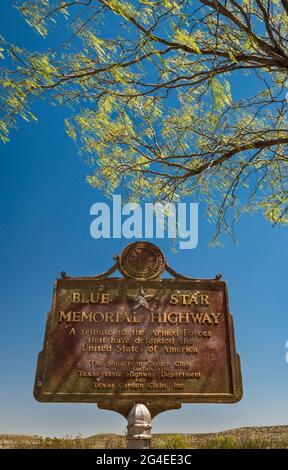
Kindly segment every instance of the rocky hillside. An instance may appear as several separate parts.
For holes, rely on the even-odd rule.
[[[264,427],[245,427],[217,433],[187,434],[155,434],[152,439],[151,448],[169,448],[171,449],[184,448],[288,448],[288,426],[266,426]],[[0,448],[4,449],[19,448],[88,448],[102,449],[115,448],[126,448],[125,437],[115,434],[99,434],[85,438],[79,436],[75,438],[68,437],[60,438],[45,438],[38,436],[1,434],[0,437]]]

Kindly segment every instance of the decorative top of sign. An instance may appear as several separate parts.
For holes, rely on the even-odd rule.
[[[166,264],[164,256],[160,249],[155,245],[150,242],[136,242],[129,245],[123,250],[118,260],[119,265],[119,269],[123,276],[127,278],[131,278],[139,280],[154,279],[161,275],[165,268]]]
[[[167,272],[176,279],[181,280],[196,280],[196,279],[179,273],[177,272],[169,266],[160,248],[152,243],[144,241],[137,241],[126,246],[120,255],[114,255],[113,258],[115,262],[114,265],[104,272],[94,276],[83,277],[68,276],[65,270],[61,272],[61,279],[76,279],[74,280],[85,279],[106,279],[118,269],[126,279],[133,279],[139,281],[151,280],[160,278],[163,272]],[[217,273],[214,278],[205,280],[209,281],[214,280],[219,281],[223,275]]]

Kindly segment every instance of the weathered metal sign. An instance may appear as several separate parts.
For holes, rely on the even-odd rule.
[[[167,264],[160,250],[150,243],[137,242],[128,246],[107,273],[97,277],[71,278],[65,275],[56,281],[52,309],[48,316],[44,347],[39,356],[34,393],[38,401],[77,402],[96,402],[99,406],[115,409],[125,414],[124,403],[131,409],[131,403],[147,401],[151,404],[158,402],[157,412],[177,406],[184,402],[201,402],[232,403],[240,400],[242,396],[240,361],[235,349],[233,322],[228,307],[227,284],[219,279],[188,279],[174,272]],[[118,268],[125,278],[111,278],[105,277]],[[159,278],[164,269],[177,278],[171,279]]]

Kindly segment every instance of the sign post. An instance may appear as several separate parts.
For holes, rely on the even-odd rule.
[[[180,408],[182,403],[235,403],[243,397],[239,356],[236,352],[232,317],[229,313],[227,284],[218,275],[213,279],[199,279],[189,278],[175,272],[167,263],[159,247],[147,242],[135,242],[126,247],[110,269],[101,275],[89,277],[71,277],[62,272],[62,278],[56,280],[51,311],[48,315],[43,352],[39,354],[34,391],[35,398],[42,402],[64,402],[97,403],[99,408],[117,411],[128,419],[128,441],[132,447],[137,439],[142,446],[150,441],[151,418],[163,411]],[[107,277],[118,269],[123,276],[116,278]],[[165,270],[173,277],[169,278],[160,277]]]
[[[148,409],[145,405],[141,404],[135,404],[129,413],[128,417],[127,434],[127,448],[132,449],[147,449],[150,447],[151,433],[151,415]]]

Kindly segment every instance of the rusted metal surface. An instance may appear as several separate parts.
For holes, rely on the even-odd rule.
[[[150,243],[145,257],[144,270],[141,264],[141,246],[137,248],[138,257],[134,272],[136,279],[132,279],[131,260],[120,259],[129,279],[100,277],[71,278],[66,276],[56,280],[52,308],[48,316],[43,350],[39,355],[34,392],[35,398],[40,401],[75,402],[92,402],[103,408],[113,409],[127,416],[132,403],[146,403],[153,416],[166,409],[177,408],[183,403],[211,402],[218,403],[232,403],[240,400],[242,396],[240,361],[236,352],[232,317],[229,312],[227,286],[225,282],[215,279],[208,280],[192,279],[160,279],[159,275],[165,267],[164,256],[159,262],[153,254],[149,256]],[[124,251],[125,256],[131,254],[131,250]]]

